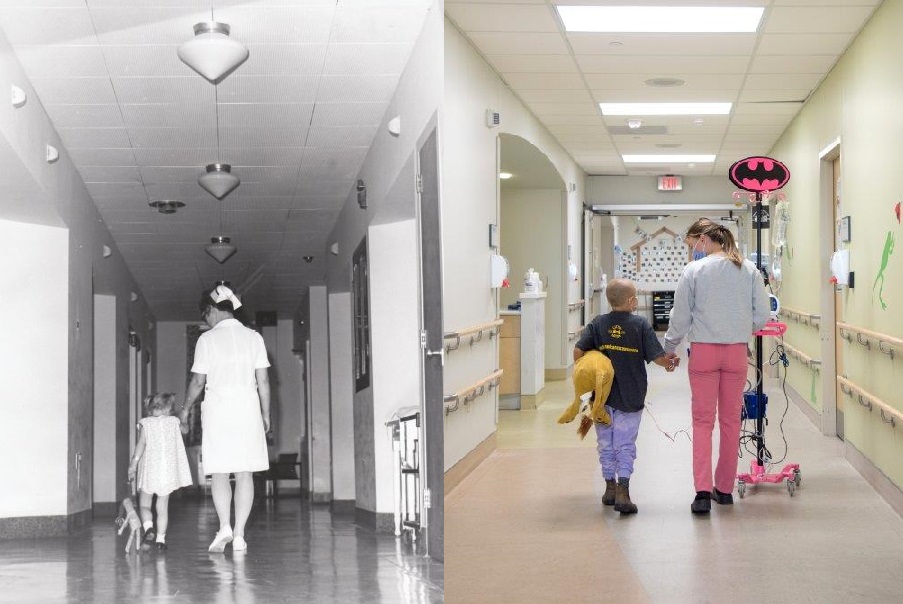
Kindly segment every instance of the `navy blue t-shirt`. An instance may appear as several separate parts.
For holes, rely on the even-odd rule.
[[[645,318],[626,311],[613,311],[594,318],[585,328],[575,346],[582,351],[599,350],[611,360],[614,371],[614,378],[610,394],[606,404],[617,410],[628,412],[634,412],[643,410],[648,385],[645,365],[664,354],[664,350],[649,322]]]

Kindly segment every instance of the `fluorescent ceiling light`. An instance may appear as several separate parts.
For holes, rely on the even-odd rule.
[[[513,174],[506,172],[500,172],[498,175],[499,178],[504,180],[512,178]]]
[[[570,32],[624,33],[628,32],[639,33],[751,33],[757,30],[763,13],[764,7],[727,7],[707,6],[685,7],[653,6],[556,6],[566,30]]]
[[[714,163],[716,156],[715,154],[681,155],[677,154],[663,155],[656,155],[652,154],[648,155],[635,154],[633,155],[622,155],[622,160],[626,163],[662,163],[666,164],[681,163]]]
[[[606,116],[669,115],[727,115],[731,112],[732,103],[719,102],[715,103],[599,103],[602,114]]]

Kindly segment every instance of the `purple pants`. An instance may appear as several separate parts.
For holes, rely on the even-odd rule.
[[[629,478],[633,472],[637,452],[636,445],[642,411],[632,412],[626,412],[613,409],[606,405],[606,409],[610,415],[612,420],[610,425],[594,424],[597,437],[597,450],[604,480],[611,480],[617,478]]]

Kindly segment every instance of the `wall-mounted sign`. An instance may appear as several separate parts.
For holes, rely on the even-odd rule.
[[[682,177],[673,175],[663,175],[658,177],[658,191],[682,191]]]
[[[781,162],[772,158],[759,156],[745,158],[734,163],[729,170],[729,179],[738,187],[747,191],[758,193],[759,192],[774,191],[783,187],[790,179],[789,169]]]

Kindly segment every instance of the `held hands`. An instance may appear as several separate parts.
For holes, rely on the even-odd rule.
[[[667,372],[672,372],[678,367],[680,362],[680,358],[674,352],[668,353],[663,356],[661,365],[665,368]]]

